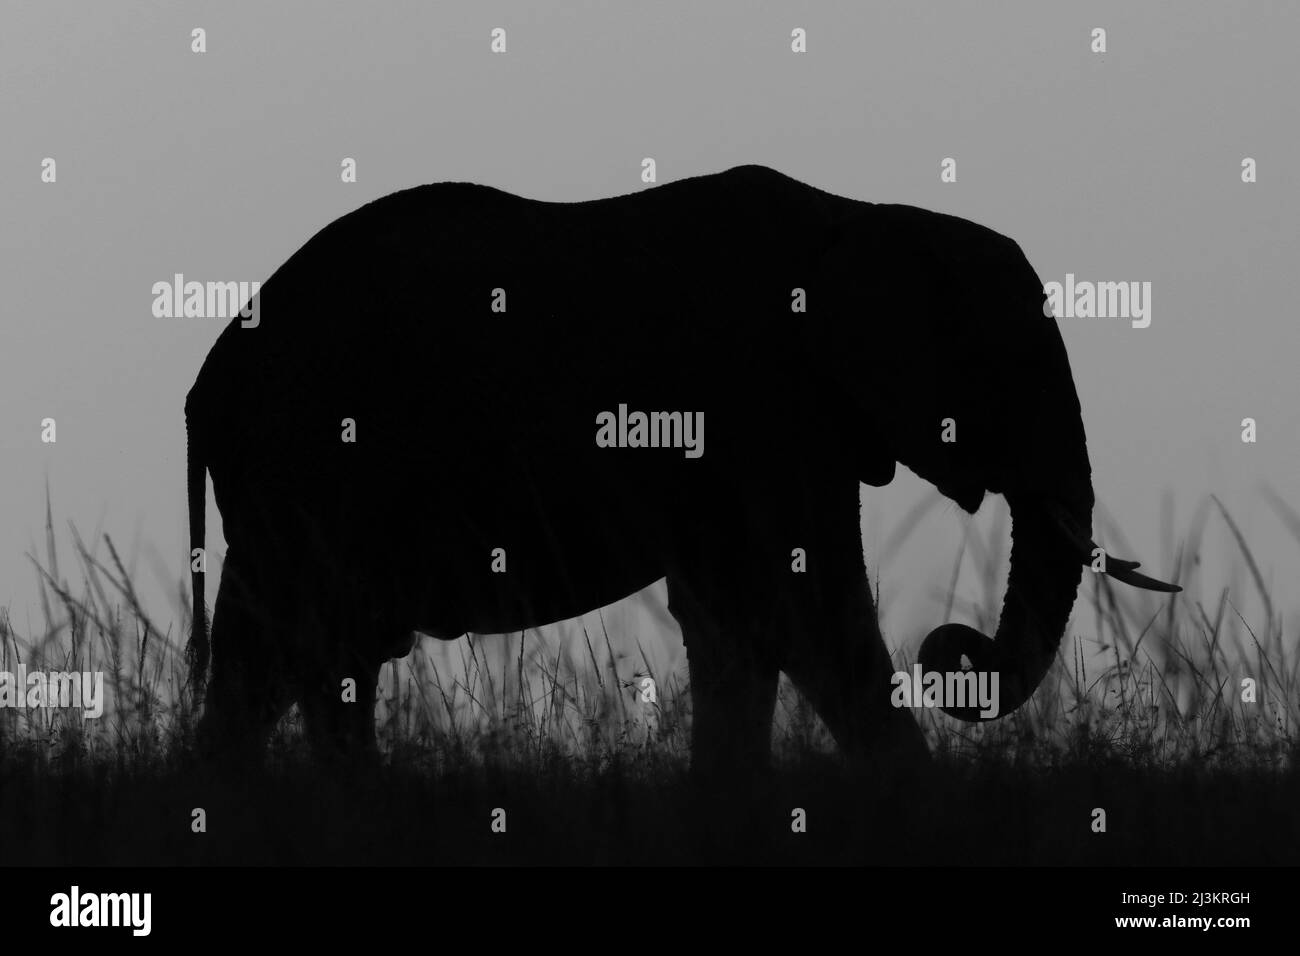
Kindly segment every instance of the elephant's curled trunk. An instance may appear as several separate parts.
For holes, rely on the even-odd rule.
[[[942,706],[945,713],[969,721],[1000,717],[1017,709],[1029,699],[1050,670],[1065,629],[1084,568],[1101,552],[1089,535],[1093,499],[1090,482],[1067,483],[1068,493],[1057,497],[1021,494],[1008,495],[1013,527],[1008,585],[997,630],[993,640],[967,625],[947,623],[927,635],[918,657],[924,672],[946,674],[974,670],[978,684],[980,674],[997,675],[996,712],[990,713],[982,706]],[[1107,575],[1132,587],[1173,594],[1182,588],[1137,573],[1138,563],[1107,556],[1104,570]],[[992,688],[992,679],[986,679],[983,686]]]
[[[1052,665],[1077,594],[1083,567],[1077,547],[1062,530],[1058,505],[1035,497],[1008,496],[1012,519],[1012,545],[1008,583],[997,630],[992,640],[969,626],[948,623],[931,632],[923,644],[919,656],[923,671],[947,674],[968,670],[997,676],[996,713],[989,713],[978,706],[946,706],[942,709],[956,717],[973,720],[1004,716],[1024,704],[1041,683]],[[1090,526],[1092,498],[1090,492],[1070,509],[1072,522],[1085,528]]]

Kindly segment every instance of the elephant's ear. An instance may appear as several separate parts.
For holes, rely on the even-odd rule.
[[[927,249],[917,241],[917,211],[903,207],[856,204],[854,210],[836,221],[814,253],[810,271],[808,310],[797,338],[810,384],[819,391],[826,419],[844,439],[844,449],[860,481],[880,488],[893,481],[899,461],[927,479],[935,470],[915,447],[921,433],[938,435],[938,424],[952,404],[939,400],[937,384],[945,380],[941,366],[944,359],[932,318],[931,297],[936,268]]]
[[[886,434],[872,421],[858,414],[857,408],[848,395],[838,396],[837,407],[845,419],[841,426],[847,439],[846,444],[859,481],[877,487],[882,487],[891,483],[895,477],[896,461]]]
[[[841,436],[840,448],[860,482],[877,487],[886,486],[894,480],[896,469],[896,460],[887,434],[838,383],[828,376],[817,378],[818,398],[813,414],[830,429],[830,434]]]

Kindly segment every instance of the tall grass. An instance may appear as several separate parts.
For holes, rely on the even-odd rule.
[[[1165,575],[1186,585],[1182,595],[1156,595],[1113,588],[1108,577],[1086,573],[1062,655],[1033,701],[1007,719],[979,725],[961,724],[933,710],[916,712],[940,759],[1054,766],[1080,761],[1117,761],[1143,767],[1284,765],[1295,755],[1300,714],[1300,655],[1238,525],[1218,498],[1210,498],[1185,534]],[[544,767],[563,760],[598,768],[633,762],[640,767],[682,766],[689,756],[689,674],[683,662],[669,668],[645,650],[644,635],[609,632],[602,612],[525,634],[465,637],[447,644],[423,638],[409,657],[383,667],[375,725],[382,750],[396,760],[442,768],[497,764]],[[185,584],[176,586],[178,619],[162,627],[149,616],[110,536],[87,544],[72,527],[76,588],[60,563],[48,502],[43,555],[30,555],[40,584],[41,622],[19,630],[0,608],[0,670],[104,671],[107,699],[104,717],[88,721],[76,709],[0,709],[0,760],[17,756],[54,767],[101,761],[134,765],[168,760],[188,746],[196,717],[186,686],[183,646],[190,625]],[[946,589],[935,596],[945,619],[964,618],[989,633],[995,627],[1005,575],[1005,513],[997,513],[987,538],[968,525]],[[1240,612],[1238,596],[1226,585],[1204,592],[1192,570],[1200,561],[1206,524],[1220,520],[1234,539],[1263,613],[1252,622]],[[782,679],[773,741],[778,761],[791,762],[834,751],[830,737],[798,692]],[[273,751],[290,753],[302,738],[298,715],[291,711],[274,734]],[[880,557],[887,562],[918,525],[933,499],[906,517]],[[1269,501],[1300,544],[1300,517],[1274,494]],[[1099,511],[1100,531],[1122,544],[1119,530]],[[1255,702],[1242,701],[1242,679],[1255,681]],[[962,583],[975,583],[980,599],[962,599]],[[646,677],[653,679],[657,700],[643,699]],[[895,656],[900,670],[912,665],[904,652]]]

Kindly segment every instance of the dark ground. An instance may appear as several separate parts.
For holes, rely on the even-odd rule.
[[[438,865],[565,864],[641,865],[719,863],[768,864],[1198,866],[1300,864],[1300,774],[1294,771],[1182,769],[1153,771],[1106,762],[1043,768],[940,760],[922,779],[856,779],[832,760],[810,761],[730,794],[702,793],[679,765],[655,769],[625,761],[593,773],[561,760],[548,767],[433,771],[400,762],[363,773],[327,773],[302,762],[282,761],[254,774],[213,784],[197,769],[121,767],[101,762],[60,769],[22,751],[0,760],[0,865]],[[794,807],[807,811],[807,833],[790,832]],[[206,809],[207,833],[191,832],[194,807]],[[492,811],[505,808],[507,833],[491,832]],[[1106,833],[1092,832],[1093,810],[1106,810]]]

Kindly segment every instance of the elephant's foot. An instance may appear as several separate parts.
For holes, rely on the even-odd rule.
[[[882,714],[876,724],[876,733],[859,742],[845,753],[851,768],[874,778],[889,777],[904,779],[926,772],[932,765],[933,759],[923,732],[909,709],[892,709]]]
[[[717,789],[728,789],[737,784],[744,789],[756,784],[769,774],[771,766],[771,708],[767,701],[775,698],[776,678],[774,673],[769,683],[766,679],[752,694],[734,695],[692,690],[693,705],[691,775],[696,784]]]

